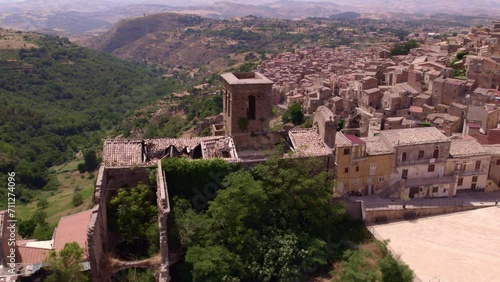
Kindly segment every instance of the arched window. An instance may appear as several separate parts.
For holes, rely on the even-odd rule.
[[[256,118],[256,103],[255,96],[251,95],[252,96],[248,96],[248,109],[247,116],[248,120],[255,120]]]

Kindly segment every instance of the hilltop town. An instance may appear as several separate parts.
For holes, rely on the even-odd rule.
[[[455,204],[455,198],[472,192],[480,195],[482,204],[496,206],[495,192],[500,192],[500,21],[495,21],[489,26],[472,28],[468,33],[444,38],[421,31],[410,34],[407,38],[418,44],[401,55],[391,43],[359,48],[341,46],[336,48],[306,47],[274,55],[250,72],[229,72],[221,75],[223,112],[206,125],[210,130],[210,136],[181,138],[137,139],[116,138],[103,140],[102,164],[97,172],[92,209],[62,218],[51,241],[20,241],[17,250],[18,275],[30,276],[41,268],[40,264],[51,250],[60,251],[66,242],[76,241],[85,251],[83,267],[91,273],[92,281],[110,281],[112,273],[131,268],[146,268],[154,271],[157,281],[171,281],[170,266],[179,261],[179,254],[169,249],[167,221],[171,212],[170,184],[179,175],[166,173],[163,161],[176,158],[187,160],[221,160],[226,164],[249,168],[275,158],[282,160],[315,160],[335,184],[331,189],[331,202],[343,202],[351,216],[368,224],[476,209],[476,205]],[[130,261],[110,256],[118,244],[112,238],[119,238],[117,230],[111,230],[112,200],[119,192],[144,184],[154,193],[159,233],[159,253],[146,259]],[[311,125],[272,127],[272,108],[284,111],[298,103]],[[2,261],[7,262],[7,214],[1,214]],[[390,212],[366,204],[392,201],[402,206]],[[202,199],[206,202],[211,198],[206,189],[191,199],[194,206]],[[434,198],[452,198],[443,205],[432,202]],[[419,206],[425,198],[427,206]]]

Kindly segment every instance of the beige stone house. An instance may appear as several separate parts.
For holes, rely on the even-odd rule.
[[[455,180],[455,175],[446,169],[450,151],[451,141],[442,133],[437,128],[431,127],[423,127],[419,128],[412,128],[381,131],[380,136],[387,146],[390,147],[394,154],[394,168],[391,177],[390,183],[395,184],[387,187],[387,191],[381,191],[385,196],[394,195],[399,197],[404,196],[411,198],[438,197],[445,197],[453,195]]]
[[[451,141],[450,156],[448,160],[447,169],[450,174],[454,172],[457,176],[456,192],[473,191],[484,191],[486,188],[490,163],[490,154],[475,139],[472,138],[468,139],[457,139]]]
[[[488,175],[487,191],[500,191],[500,144],[496,144],[498,145],[484,145],[485,150],[489,153],[491,157],[490,160],[490,165]]]

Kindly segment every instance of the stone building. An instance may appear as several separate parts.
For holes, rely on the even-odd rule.
[[[374,137],[360,138],[353,135],[345,134],[341,132],[336,134],[336,142],[335,146],[336,152],[335,158],[337,182],[337,191],[344,195],[370,195],[380,192],[380,189],[389,181],[392,170],[393,160],[394,155],[391,149],[382,141],[380,137]]]
[[[252,72],[248,73],[226,73],[222,75],[224,90],[223,97],[224,113],[224,127],[227,135],[231,136],[242,133],[259,132],[267,132],[269,128],[269,122],[271,110],[271,99],[273,82],[258,72]]]
[[[488,192],[489,191],[500,191],[500,144],[495,144],[497,145],[484,145],[485,150],[491,155],[489,170],[488,179],[489,179],[487,187]]]
[[[457,176],[456,192],[471,191],[485,191],[487,182],[490,163],[490,155],[476,140],[471,138],[472,139],[457,139],[451,141],[450,156],[448,160],[448,172],[451,173],[455,172]]]
[[[483,106],[469,106],[467,114],[467,122],[481,124],[481,126],[483,133],[487,133],[489,130],[497,128],[500,121],[500,106],[495,104],[487,104]]]
[[[421,127],[419,128],[414,128],[390,130],[385,130],[380,133],[381,138],[392,150],[394,154],[394,160],[393,171],[390,182],[398,185],[387,187],[391,191],[384,191],[385,194],[392,194],[400,191],[399,196],[408,196],[409,198],[442,197],[452,196],[455,182],[455,177],[454,173],[449,173],[446,169],[446,164],[449,157],[451,141],[435,127]]]

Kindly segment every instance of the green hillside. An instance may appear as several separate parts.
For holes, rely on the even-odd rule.
[[[35,36],[24,35],[24,39],[36,47],[25,49],[0,49],[0,183],[6,183],[6,171],[16,171],[18,201],[27,202],[31,196],[30,190],[43,189],[57,189],[57,181],[49,173],[48,168],[75,158],[76,153],[87,148],[99,146],[103,137],[130,112],[169,94],[179,87],[173,80],[162,80],[155,70],[124,62],[109,55],[101,54],[72,44],[67,39],[39,35]],[[3,188],[0,193],[5,193]]]

